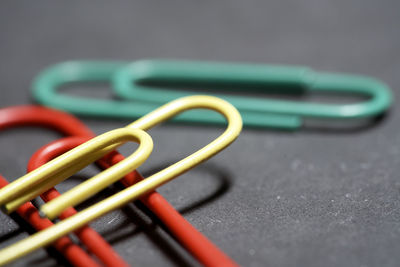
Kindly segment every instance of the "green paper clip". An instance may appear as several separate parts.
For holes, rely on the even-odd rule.
[[[362,118],[379,115],[389,108],[392,100],[392,96],[387,86],[379,81],[368,77],[331,73],[318,73],[304,67],[268,65],[233,64],[210,62],[202,62],[159,60],[144,60],[127,64],[127,62],[97,62],[75,61],[58,64],[47,69],[38,76],[34,83],[34,95],[36,100],[45,105],[65,110],[78,115],[97,116],[116,118],[135,118],[140,117],[149,111],[171,100],[196,93],[167,89],[173,86],[186,86],[207,89],[216,89],[235,91],[246,91],[261,93],[271,91],[278,91],[283,94],[298,94],[310,92],[322,92],[346,94],[357,94],[370,97],[367,101],[351,104],[332,104],[312,103],[217,94],[212,94],[230,102],[240,111],[245,126],[269,128],[295,129],[300,127],[304,118],[347,119]],[[57,93],[57,89],[64,84],[74,82],[111,81],[116,94],[124,100],[105,100],[73,97]],[[211,113],[200,111],[191,111],[175,119],[175,121],[214,124],[224,123],[223,118]],[[153,88],[157,85],[165,88]]]

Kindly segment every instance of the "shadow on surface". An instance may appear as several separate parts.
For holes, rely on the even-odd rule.
[[[232,175],[226,171],[226,169],[220,167],[209,163],[202,163],[204,164],[194,167],[196,168],[190,171],[195,172],[197,171],[205,173],[209,173],[218,184],[213,187],[205,198],[196,201],[188,204],[188,205],[180,209],[179,212],[183,214],[192,212],[194,210],[203,206],[207,205],[216,200],[221,196],[228,192],[231,186],[231,179]],[[153,173],[155,173],[173,164],[175,162],[168,162],[170,163],[165,163],[158,166],[152,168],[151,172],[143,172],[142,176],[147,177]]]

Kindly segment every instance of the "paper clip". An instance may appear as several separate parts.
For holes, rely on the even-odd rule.
[[[79,138],[79,136],[91,136],[92,134],[88,128],[76,118],[66,113],[48,108],[36,106],[14,106],[0,109],[0,130],[29,125],[34,126],[40,126],[54,129],[61,133]],[[87,225],[75,232],[84,245],[107,266],[128,266],[102,237]],[[100,266],[84,250],[74,243],[67,237],[63,237],[55,242],[54,245],[74,266],[84,267],[93,266]],[[42,230],[53,225],[52,221],[40,217],[38,212],[34,206],[29,202],[21,205],[17,210],[18,214],[31,224],[36,230]],[[41,196],[46,203],[60,195],[56,189],[53,188],[48,191],[43,193]],[[63,213],[62,219],[72,215],[77,212],[72,208],[70,208]],[[4,178],[0,176],[1,188],[8,184]]]
[[[43,147],[34,154],[28,164],[28,170],[31,171],[42,165],[60,154],[64,153],[94,136],[94,133],[75,117],[63,112],[39,106],[18,106],[5,108],[0,110],[0,130],[13,127],[31,125],[35,126],[38,125],[45,127],[52,128],[72,137],[55,141]],[[179,214],[169,202],[161,195],[155,191],[151,193],[140,198],[140,199],[163,223],[175,237],[197,260],[206,266],[235,266],[234,262]],[[107,266],[122,266],[124,262],[119,257],[105,241],[95,237],[85,227],[79,231],[84,234],[86,242],[82,242]],[[70,246],[65,250],[65,240],[61,240],[64,255],[76,266],[91,266],[87,261],[92,261],[87,254],[80,256],[85,251],[78,252],[75,250],[82,250],[77,246]],[[96,162],[103,168],[107,168],[115,164],[124,159],[122,155],[114,151]],[[127,187],[144,178],[136,170],[123,178],[121,182]],[[51,189],[41,195],[46,202],[55,197],[58,197],[59,193],[55,189]],[[32,217],[36,216],[35,220],[42,224],[41,219],[36,212]],[[18,207],[24,200],[16,203]],[[82,260],[85,256],[88,258],[86,262]],[[51,221],[48,221],[47,225],[52,225]],[[36,209],[33,206],[28,209]]]
[[[286,93],[300,93],[313,92],[367,95],[370,99],[361,103],[338,105],[300,102],[221,95],[216,95],[231,102],[240,110],[244,125],[250,127],[293,129],[301,127],[304,118],[331,118],[342,119],[359,118],[379,115],[389,108],[392,101],[392,96],[387,86],[379,81],[368,77],[340,74],[314,72],[308,68],[287,66],[232,64],[197,62],[155,61],[148,60],[135,62],[128,66],[128,62],[88,61],[72,61],[56,64],[42,71],[35,79],[33,85],[33,95],[36,101],[44,105],[61,109],[78,115],[128,119],[137,118],[147,113],[165,102],[192,93],[172,91],[166,88],[154,89],[143,84],[181,85],[196,87],[219,87],[225,90],[241,91],[266,92],[270,90]],[[138,101],[93,99],[56,93],[59,87],[69,83],[86,82],[108,82],[113,78],[114,91],[121,97]],[[214,113],[199,111],[192,111],[174,118],[173,121],[197,123],[218,124],[225,123],[222,119]]]
[[[209,96],[190,96],[173,101],[157,109],[129,125],[124,129],[115,130],[99,136],[77,147],[17,180],[6,187],[0,190],[0,205],[3,205],[22,194],[28,190],[21,181],[25,181],[32,184],[44,181],[51,176],[51,171],[65,172],[69,172],[68,168],[77,169],[74,165],[79,159],[87,163],[93,160],[94,156],[90,155],[90,161],[79,157],[92,153],[98,148],[102,149],[96,156],[114,148],[128,137],[150,144],[152,139],[142,130],[146,130],[165,120],[183,111],[196,108],[206,108],[216,111],[224,116],[228,120],[228,125],[224,133],[207,145],[193,154],[157,173],[90,207],[56,224],[52,227],[35,234],[30,237],[0,251],[0,264],[5,264],[33,251],[38,248],[48,245],[68,233],[77,229],[93,220],[136,199],[142,195],[147,193],[187,171],[216,154],[235,140],[241,131],[242,121],[239,113],[232,105],[220,99]],[[113,181],[120,179],[130,171],[138,166],[148,155],[150,149],[140,145],[137,151],[126,159],[111,167],[82,184],[90,185],[91,188],[77,186],[56,199],[43,205],[40,210],[45,215],[50,218],[54,218],[67,207],[88,197],[80,195],[79,190],[83,190],[90,193],[109,184]],[[108,174],[113,175],[99,184],[90,182],[96,179],[103,178]],[[115,131],[122,135],[112,142],[108,138]],[[134,156],[141,150],[143,158]],[[106,141],[99,144],[95,145],[97,141]],[[79,201],[74,200],[78,197]]]

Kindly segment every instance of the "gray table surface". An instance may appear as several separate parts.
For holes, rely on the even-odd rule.
[[[376,123],[340,125],[323,122],[313,123],[296,132],[245,129],[236,142],[217,156],[159,190],[189,221],[242,266],[397,266],[400,259],[400,185],[399,174],[400,154],[398,125],[400,120],[399,110],[395,105],[388,115]],[[145,58],[191,59],[305,65],[321,71],[347,72],[373,76],[386,82],[398,96],[400,81],[400,3],[394,0],[322,1],[313,0],[279,1],[236,1],[64,1],[1,1],[0,6],[0,107],[32,103],[29,89],[33,77],[43,68],[57,62],[73,59],[135,60]],[[134,266],[189,266],[198,264],[140,204],[133,204],[91,223],[113,246],[124,259]],[[155,149],[148,162],[139,169],[143,174],[149,174],[202,146],[221,133],[222,128],[167,124],[150,131],[155,141]],[[27,162],[33,151],[60,136],[48,129],[26,128],[0,132],[0,173],[11,180],[24,174]],[[15,216],[10,217],[0,214],[0,248],[27,236],[30,230]],[[40,250],[16,262],[14,266],[36,265],[44,266],[67,265],[53,250]],[[84,119],[97,134],[126,125],[127,121]],[[62,192],[98,171],[92,167],[58,187]],[[81,94],[108,97],[112,94],[102,86],[97,92],[83,88]],[[111,193],[111,189],[102,193],[94,202]],[[128,154],[134,147],[123,147],[123,153]],[[79,94],[78,89],[69,92]]]

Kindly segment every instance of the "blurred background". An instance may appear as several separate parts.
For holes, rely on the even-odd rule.
[[[163,187],[159,190],[190,222],[242,266],[396,266],[400,259],[400,181],[399,112],[395,105],[383,119],[360,126],[329,127],[329,123],[314,124],[295,132],[246,129],[232,146],[202,165]],[[391,87],[396,98],[399,94],[400,76],[400,2],[392,0],[323,1],[311,0],[281,1],[225,1],[1,1],[0,6],[0,107],[33,103],[30,91],[32,79],[44,68],[52,64],[72,59],[133,60],[148,58],[183,59],[304,65],[319,71],[345,72],[372,76],[383,81]],[[156,219],[141,205],[136,203],[106,216],[92,224],[113,246],[124,259],[134,266],[197,266],[197,262],[173,240]],[[147,163],[138,170],[147,175],[172,163],[212,140],[222,132],[223,128],[167,124],[150,131],[155,141],[155,150]],[[24,174],[30,155],[43,145],[60,136],[55,133],[35,127],[0,132],[0,173],[10,181]],[[28,235],[29,229],[15,216],[10,217],[0,214],[0,248]],[[41,250],[17,262],[13,266],[37,265],[44,266],[69,265],[52,250]],[[97,134],[126,125],[128,121],[84,119]],[[113,97],[109,89],[104,87],[72,88],[69,93],[98,97]],[[62,191],[98,172],[93,166],[57,187]],[[114,192],[111,188],[92,201],[97,201]],[[125,154],[133,148],[123,148]]]

